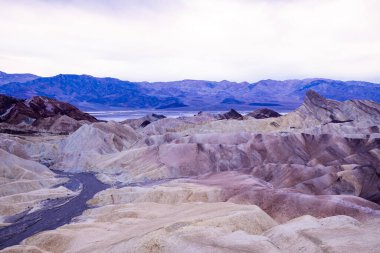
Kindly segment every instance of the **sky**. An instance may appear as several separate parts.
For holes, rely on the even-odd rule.
[[[0,0],[0,71],[11,73],[32,73],[43,76],[52,76],[60,73],[87,74],[103,77],[110,76],[132,81],[167,81],[189,79],[244,81],[253,82],[264,79],[280,80],[319,77],[344,80],[360,80],[380,83],[380,0],[123,0]]]

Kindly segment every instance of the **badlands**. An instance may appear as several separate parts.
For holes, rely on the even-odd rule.
[[[138,119],[119,122],[101,122],[65,103],[37,96],[25,101],[3,96],[0,100],[0,226],[0,247],[3,252],[242,252],[380,252],[380,104],[365,100],[352,100],[341,102],[326,99],[309,89],[302,105],[298,109],[283,116],[267,109],[254,112],[244,116],[233,110],[220,116],[201,112],[193,117],[168,118],[154,114]],[[79,187],[70,187],[73,178],[84,173],[95,176],[104,186],[87,196],[85,210],[61,226],[47,229],[16,243],[6,244],[18,233],[5,232],[28,216],[38,212],[42,214],[34,223],[45,222],[48,216],[43,214],[53,207],[65,214],[70,202],[78,198],[88,187],[85,181],[78,181]],[[28,231],[29,225],[24,225],[21,231]]]

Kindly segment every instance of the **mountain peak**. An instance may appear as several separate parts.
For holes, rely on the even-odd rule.
[[[308,89],[306,93],[305,102],[310,102],[314,104],[325,104],[326,102],[326,98],[322,97],[320,94],[315,91],[311,89]]]

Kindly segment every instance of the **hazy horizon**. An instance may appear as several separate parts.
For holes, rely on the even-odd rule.
[[[27,72],[18,73],[14,72],[13,73],[7,72],[0,70],[0,72],[2,72],[8,74],[32,74],[42,78],[46,78],[53,77],[60,75],[70,75],[87,76],[91,76],[95,78],[111,78],[118,79],[122,81],[127,81],[139,83],[147,82],[154,83],[168,83],[172,82],[191,81],[200,81],[221,82],[226,81],[236,83],[256,83],[262,81],[270,80],[283,82],[295,80],[311,80],[315,79],[320,80],[324,79],[327,80],[332,80],[349,82],[352,81],[367,82],[376,84],[380,84],[380,80],[379,82],[374,82],[362,80],[350,79],[334,79],[322,77],[312,77],[302,78],[280,79],[275,79],[271,78],[255,80],[250,82],[246,81],[227,80],[225,79],[215,80],[197,79],[189,78],[181,79],[177,79],[162,81],[154,81],[156,80],[149,81],[145,80],[139,81],[133,81],[129,79],[120,78],[111,76],[100,76],[92,75],[84,73],[76,73],[78,74],[70,73],[59,73],[51,75],[41,75],[37,73]]]

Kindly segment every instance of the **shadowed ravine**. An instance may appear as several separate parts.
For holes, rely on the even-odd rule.
[[[89,208],[86,202],[93,197],[96,193],[109,187],[108,185],[104,184],[97,179],[93,173],[79,173],[73,174],[61,172],[56,173],[71,179],[64,185],[71,190],[77,190],[82,184],[82,189],[79,195],[71,199],[52,200],[47,203],[43,209],[23,216],[19,215],[13,217],[7,222],[12,222],[13,224],[1,229],[0,230],[0,250],[10,246],[18,244],[23,240],[35,234],[43,231],[55,229],[70,222],[73,218],[82,214],[85,210]]]

